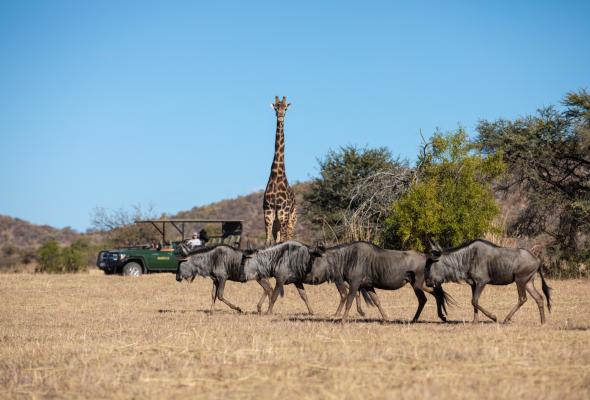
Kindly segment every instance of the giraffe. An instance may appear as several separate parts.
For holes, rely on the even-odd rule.
[[[266,245],[269,246],[274,238],[276,243],[291,239],[293,235],[297,219],[297,210],[295,196],[294,192],[288,183],[285,170],[284,155],[284,120],[286,111],[291,104],[286,102],[286,98],[284,95],[281,101],[276,95],[275,102],[271,104],[276,113],[277,121],[274,157],[269,178],[263,200],[263,207],[266,231]],[[277,220],[280,228],[276,233],[276,238],[273,234],[273,225],[275,220]]]

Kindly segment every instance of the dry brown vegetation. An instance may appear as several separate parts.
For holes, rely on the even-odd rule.
[[[239,315],[218,303],[214,315],[207,313],[210,301],[210,280],[198,279],[192,284],[178,284],[170,273],[131,278],[105,276],[95,271],[86,275],[0,274],[0,339],[0,398],[178,398],[185,397],[230,398],[259,396],[263,398],[459,398],[586,398],[590,397],[590,282],[586,280],[553,281],[554,309],[547,325],[541,328],[535,302],[529,299],[509,327],[487,322],[475,325],[463,322],[471,319],[470,288],[450,283],[447,288],[461,306],[450,309],[451,324],[439,323],[431,297],[419,324],[408,324],[417,304],[409,286],[395,292],[378,292],[392,321],[381,323],[376,309],[368,309],[368,319],[355,317],[343,327],[329,317],[337,305],[337,291],[331,284],[307,288],[317,316],[302,315],[305,308],[292,285],[287,287],[285,298],[279,299],[273,317],[252,314],[261,289],[256,283],[227,283],[226,297],[250,312]],[[503,317],[516,302],[516,287],[487,287],[480,303]]]

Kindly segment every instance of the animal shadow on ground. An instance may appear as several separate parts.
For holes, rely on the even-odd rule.
[[[190,313],[201,313],[209,315],[215,314],[214,315],[220,314],[219,315],[229,314],[240,315],[254,315],[259,313],[251,311],[243,311],[240,313],[235,311],[229,310],[214,310],[212,314],[211,311],[207,309],[184,310],[166,309],[158,309],[158,313],[162,314],[169,313],[177,313],[181,314]]]
[[[566,325],[559,328],[559,330],[570,331],[588,331],[590,330],[590,326],[572,325],[570,325],[566,323]]]
[[[355,319],[349,318],[346,323],[370,324],[393,325],[427,324],[443,325],[448,324],[450,325],[455,324],[462,324],[466,322],[462,321],[449,321],[445,322],[437,321],[424,321],[420,320],[416,322],[412,322],[408,320],[395,319],[385,321],[379,318],[359,318]],[[293,322],[307,322],[326,323],[341,324],[341,317],[317,317],[306,315],[292,315],[284,319],[276,319],[272,322],[277,322],[287,320]]]

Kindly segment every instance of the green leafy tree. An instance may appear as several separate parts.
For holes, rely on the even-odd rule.
[[[518,236],[535,236],[541,234],[547,234],[553,238],[553,246],[557,253],[562,253],[565,258],[573,257],[589,245],[588,236],[590,232],[590,95],[586,90],[568,93],[563,100],[564,109],[560,110],[550,107],[538,110],[537,114],[513,120],[481,121],[478,127],[479,135],[477,143],[486,154],[502,154],[510,170],[499,189],[519,193],[524,197],[525,206],[520,214],[509,226],[509,233]]]
[[[54,240],[44,243],[39,249],[37,253],[37,258],[39,262],[37,272],[58,273],[78,272],[85,269],[88,264],[88,253],[93,250],[85,240],[79,239],[70,245],[60,249],[58,242]]]
[[[492,181],[503,173],[504,167],[500,154],[485,157],[473,147],[463,129],[447,134],[435,133],[418,162],[418,178],[400,198],[392,204],[390,214],[385,222],[384,244],[392,248],[424,250],[428,239],[432,238],[445,246],[455,246],[493,230],[492,223],[499,211],[493,195]]]
[[[48,272],[53,273],[62,272],[61,253],[59,245],[57,241],[51,240],[52,241],[45,242],[39,249],[37,253],[38,263],[39,263],[37,271],[40,272]]]
[[[308,189],[304,194],[304,207],[306,211],[305,215],[313,224],[319,224],[336,239],[343,235],[344,227],[344,214],[349,207],[354,209],[355,205],[351,204],[353,188],[363,179],[381,170],[389,168],[393,163],[391,154],[387,148],[360,148],[349,145],[336,151],[332,150],[322,159],[318,160],[320,169],[319,177],[313,179]]]
[[[88,263],[87,258],[88,258],[88,254],[91,250],[88,242],[82,239],[77,240],[69,246],[66,247],[61,250],[61,260],[63,267],[64,272],[78,272],[87,268]]]

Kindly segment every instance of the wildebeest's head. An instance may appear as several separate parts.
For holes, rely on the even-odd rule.
[[[243,251],[243,262],[242,260],[244,266],[243,271],[243,275],[240,280],[243,281],[258,279],[258,263],[254,256],[258,253],[258,249],[249,248]]]
[[[326,249],[325,249],[324,245],[318,244],[317,246],[309,248],[309,252],[311,257],[311,268],[307,275],[305,280],[313,284],[317,284],[322,283],[328,280],[328,261],[327,257],[323,257]]]
[[[441,285],[445,280],[444,271],[436,265],[439,262],[443,252],[443,250],[437,242],[433,242],[429,239],[430,250],[426,264],[425,269],[425,282],[427,286],[432,287]]]
[[[182,282],[184,280],[189,280],[189,278],[191,282],[195,279],[196,275],[196,271],[192,264],[187,261],[185,261],[180,263],[178,268],[177,270],[176,279],[178,282]]]

